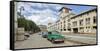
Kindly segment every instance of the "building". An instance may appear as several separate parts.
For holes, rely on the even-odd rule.
[[[64,33],[70,33],[68,32],[73,33],[91,33],[95,34],[96,33],[97,25],[96,26],[97,22],[96,24],[97,18],[96,20],[97,14],[97,8],[92,9],[81,13],[76,15],[70,11],[72,10],[72,9],[64,7],[63,7],[59,10],[60,14],[59,15],[60,19],[57,21],[55,22],[57,23],[51,24],[48,25],[48,29],[54,30],[57,31]]]
[[[73,10],[65,7],[62,7],[60,10],[60,16],[59,14],[60,18],[60,31],[64,33],[65,32],[70,32],[69,28],[68,30],[69,27],[68,27],[70,23],[70,18],[75,15],[75,14],[70,11]]]
[[[47,26],[45,25],[38,25],[38,27],[39,27],[41,31],[47,31]]]
[[[96,8],[89,10],[81,13],[72,17],[71,20],[71,28],[72,32],[77,33],[77,32],[82,33],[96,33],[97,27],[97,18],[96,20],[97,16],[97,8]]]
[[[52,24],[47,27],[54,28],[51,30],[57,30],[55,31],[64,32],[62,33],[66,32],[70,32],[68,28],[70,28],[68,26],[70,19],[71,16],[76,15],[70,12],[72,9],[64,7],[63,7],[59,10],[60,14],[59,15],[60,19],[58,21],[57,20],[55,24]]]

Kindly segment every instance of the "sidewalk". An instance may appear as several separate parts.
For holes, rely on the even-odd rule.
[[[28,48],[32,47],[33,42],[32,44],[33,40],[33,35],[31,35],[28,39],[21,41],[16,41],[15,44],[15,49],[19,49]]]

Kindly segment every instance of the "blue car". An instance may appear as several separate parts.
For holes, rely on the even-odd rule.
[[[42,32],[42,37],[45,38],[47,37],[48,33],[49,32]]]

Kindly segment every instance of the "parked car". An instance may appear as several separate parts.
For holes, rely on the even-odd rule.
[[[49,32],[42,32],[42,37],[45,38],[47,37],[48,33]]]
[[[48,34],[47,39],[53,43],[55,43],[62,42],[63,44],[64,40],[64,36],[62,36],[59,32],[55,31],[51,32],[48,32]]]
[[[25,35],[24,39],[26,40],[29,36],[30,37],[29,33],[25,33],[24,37]]]
[[[31,35],[34,33],[31,31],[28,33]]]

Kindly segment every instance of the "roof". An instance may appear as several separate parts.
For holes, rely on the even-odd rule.
[[[64,9],[73,10],[71,9],[66,7],[62,7],[59,11],[62,11],[60,10]]]
[[[89,12],[95,10],[97,10],[97,8],[93,8],[93,9],[88,10],[76,15],[71,18],[71,19],[81,15]]]

